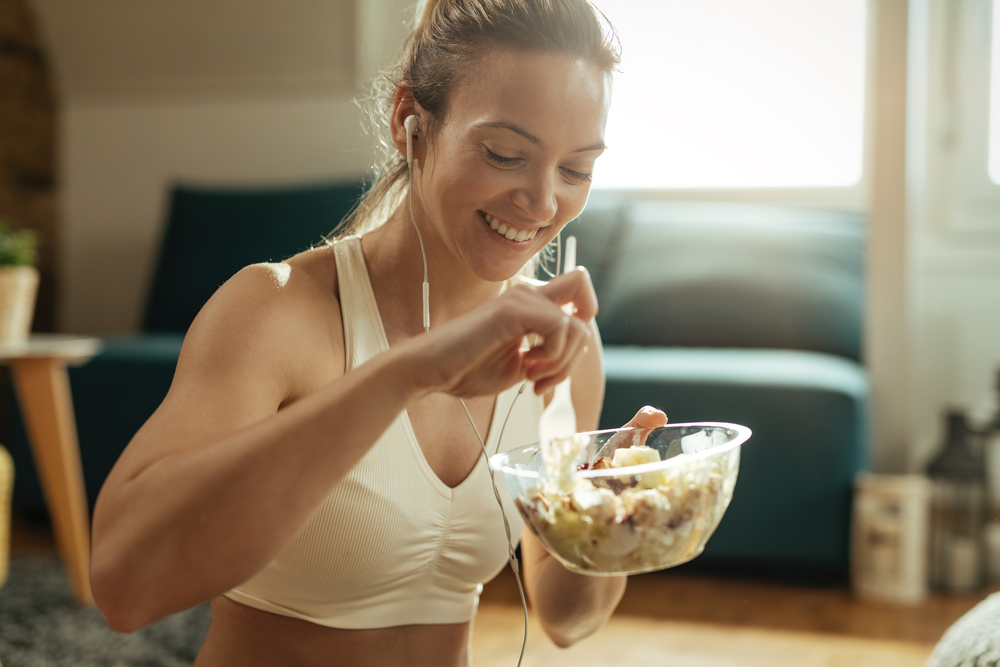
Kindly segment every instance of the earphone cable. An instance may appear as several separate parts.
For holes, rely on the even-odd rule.
[[[488,464],[489,454],[477,427],[463,399],[458,397],[481,446],[483,453],[487,460],[487,469],[495,497],[501,512],[505,531],[509,562],[514,573],[521,598],[524,618],[524,631],[522,645],[517,667],[521,667],[526,648],[528,629],[528,614],[526,600],[518,562],[512,542],[512,537],[508,519],[495,480],[495,473]],[[425,333],[429,331],[429,289],[427,260],[420,230],[416,222],[413,207],[413,178],[412,165],[408,164],[410,183],[408,199],[412,223],[417,233],[421,251],[424,272],[423,293],[423,325]],[[512,401],[502,425],[497,444],[498,449],[506,425],[517,399],[522,393],[528,381],[524,381]]]
[[[487,469],[496,500],[500,508],[507,540],[509,562],[517,582],[524,612],[524,631],[521,651],[517,666],[521,665],[526,648],[528,628],[528,616],[525,595],[520,575],[518,562],[513,545],[510,527],[495,480],[495,472],[491,466],[487,465]],[[462,406],[475,432],[488,463],[489,454],[477,427],[463,399],[459,397]],[[498,449],[506,423],[509,418],[515,403],[527,384],[526,380],[521,386],[519,390],[512,400],[498,438]]]

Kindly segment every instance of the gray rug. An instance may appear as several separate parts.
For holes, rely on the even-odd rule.
[[[8,580],[0,591],[0,663],[5,667],[180,667],[192,664],[208,630],[210,612],[208,604],[167,618],[130,635],[117,634],[109,628],[96,608],[78,608],[73,601],[68,580],[60,562],[53,558],[12,558]]]

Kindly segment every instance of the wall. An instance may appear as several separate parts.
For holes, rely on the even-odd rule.
[[[948,405],[981,411],[989,407],[1000,365],[1000,186],[989,181],[986,170],[988,127],[991,0],[911,0],[911,132],[909,137],[912,247],[912,322],[914,346],[913,440],[911,468],[921,467],[940,444],[943,436],[943,411]]]
[[[353,101],[362,88],[358,85],[388,61],[405,32],[405,3],[394,0],[326,0],[144,0],[32,0],[52,57],[60,95],[62,256],[63,263],[58,320],[60,330],[84,333],[126,332],[137,329],[164,221],[167,190],[173,182],[246,185],[363,177],[370,164],[372,141],[361,132],[361,113]],[[362,47],[355,34],[369,35]]]

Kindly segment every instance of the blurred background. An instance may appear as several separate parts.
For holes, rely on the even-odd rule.
[[[1000,221],[1000,140],[990,133],[992,3],[988,0],[915,0],[893,19],[907,26],[878,24],[867,2],[653,2],[610,0],[601,7],[619,30],[625,53],[607,138],[612,148],[599,165],[594,188],[638,187],[633,196],[761,201],[855,210],[888,227],[885,257],[871,256],[870,304],[884,304],[885,313],[868,309],[869,326],[891,328],[900,349],[870,351],[890,355],[886,379],[901,417],[883,441],[886,469],[905,470],[919,466],[942,435],[938,416],[949,403],[972,405],[989,396],[1000,357]],[[373,153],[354,101],[379,67],[389,65],[412,20],[413,4],[402,0],[184,0],[133,2],[126,0],[10,0],[30,14],[48,70],[55,121],[55,199],[47,229],[46,244],[54,258],[51,315],[40,311],[39,323],[76,334],[137,331],[158,250],[170,186],[178,181],[224,185],[296,183],[365,176]],[[874,53],[885,50],[884,76],[878,79]]]
[[[633,225],[720,218],[738,226],[761,210],[791,229],[796,221],[775,211],[791,211],[814,227],[859,233],[859,264],[850,270],[858,289],[855,340],[841,356],[858,365],[856,452],[837,482],[845,518],[849,510],[850,476],[861,469],[890,474],[922,472],[947,438],[944,416],[948,409],[963,409],[974,424],[989,422],[997,411],[997,373],[1000,368],[1000,0],[599,0],[595,3],[615,26],[624,49],[606,136],[610,148],[598,163],[589,210],[623,212]],[[149,302],[178,185],[205,190],[262,189],[359,182],[367,176],[374,152],[357,102],[379,70],[389,66],[413,23],[414,2],[402,0],[0,0],[0,213],[39,231],[41,283],[34,330],[117,337],[149,330]],[[835,549],[840,566],[847,560],[847,526],[841,521]],[[659,345],[741,347],[729,341],[677,340]],[[608,302],[628,290],[607,279]],[[980,452],[996,481],[1000,460]],[[935,640],[946,625],[917,635],[924,643]],[[613,260],[592,255],[595,275]],[[725,262],[748,251],[736,247],[719,256]],[[954,621],[960,608],[951,606],[937,617]],[[825,348],[794,343],[791,348],[828,352]],[[811,303],[821,321],[826,300]],[[782,347],[759,341],[749,347]]]

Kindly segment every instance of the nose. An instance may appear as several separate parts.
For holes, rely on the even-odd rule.
[[[550,220],[554,218],[558,209],[556,193],[556,186],[551,176],[544,174],[533,174],[530,179],[513,193],[513,202],[534,220],[541,222]]]

